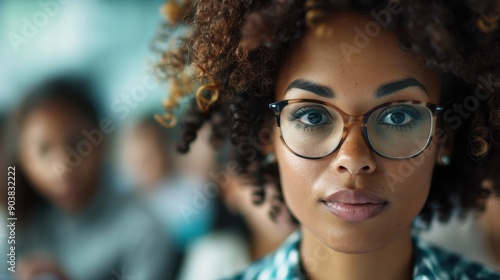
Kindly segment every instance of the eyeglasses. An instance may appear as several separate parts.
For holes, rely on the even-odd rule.
[[[374,152],[384,158],[401,159],[416,157],[426,149],[431,141],[436,124],[437,114],[443,111],[443,107],[438,105],[419,101],[401,101],[382,104],[372,109],[360,117],[349,115],[333,105],[319,100],[305,99],[291,99],[272,103],[268,105],[275,113],[282,143],[294,154],[300,157],[308,159],[317,159],[325,157],[336,151],[342,144],[353,122],[362,121],[362,130],[366,141]]]

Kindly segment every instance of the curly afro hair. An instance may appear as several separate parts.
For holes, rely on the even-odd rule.
[[[173,111],[181,98],[190,98],[191,107],[183,119],[183,128],[178,146],[179,151],[188,152],[189,146],[196,138],[196,133],[203,123],[212,122],[214,144],[219,145],[227,138],[234,144],[243,171],[256,179],[254,202],[261,203],[266,195],[264,186],[266,174],[273,169],[277,174],[276,162],[268,158],[264,148],[271,138],[273,115],[265,109],[269,103],[274,101],[274,92],[279,68],[291,45],[309,29],[319,37],[329,33],[329,27],[323,22],[336,10],[347,10],[372,16],[380,14],[389,5],[401,5],[401,12],[391,15],[383,26],[399,35],[401,49],[411,52],[421,59],[441,76],[443,104],[466,104],[468,98],[481,97],[482,102],[470,116],[453,121],[446,111],[439,123],[454,133],[454,149],[449,166],[435,166],[429,198],[419,216],[427,224],[436,216],[445,222],[454,209],[482,211],[486,199],[492,191],[481,188],[481,182],[488,178],[494,182],[493,193],[500,194],[499,162],[500,118],[500,2],[496,0],[420,1],[326,0],[201,0],[194,2],[187,0],[181,3],[171,0],[163,9],[168,19],[156,40],[161,58],[156,68],[171,85],[171,95],[164,103],[167,113],[156,118],[168,126],[175,117]]]

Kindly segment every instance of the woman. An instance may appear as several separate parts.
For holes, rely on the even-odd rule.
[[[193,13],[189,13],[189,3],[183,6],[167,5],[172,27],[178,18],[192,25],[187,39],[178,41],[179,48],[164,52],[160,67],[178,89],[165,104],[168,113],[159,119],[167,125],[173,123],[172,111],[179,99],[190,92],[180,86],[186,75],[184,66],[191,64],[200,87],[187,116],[179,150],[187,151],[200,125],[207,120],[215,124],[215,138],[229,135],[244,160],[240,168],[260,180],[259,171],[273,161],[265,159],[275,153],[281,179],[284,202],[300,224],[300,230],[273,254],[252,265],[235,279],[497,279],[499,275],[477,264],[469,263],[457,256],[427,245],[410,234],[416,216],[425,226],[435,215],[446,221],[453,207],[454,196],[458,198],[459,206],[465,209],[481,209],[489,192],[481,188],[480,183],[485,176],[477,162],[484,159],[494,142],[475,130],[485,128],[497,138],[498,124],[491,121],[490,114],[499,108],[499,6],[498,1],[458,1],[448,4],[436,1],[383,2],[379,1],[201,1],[196,2]],[[266,195],[261,182],[255,190],[256,203]],[[187,17],[178,16],[181,11],[188,11]]]
[[[430,242],[452,251],[497,270],[500,271],[500,220],[498,216],[500,213],[500,195],[495,196],[490,196],[485,205],[486,209],[480,213],[472,212],[463,217],[452,216],[449,221],[445,224],[440,223],[436,220],[434,220],[429,230],[421,233],[420,237]],[[492,188],[492,180],[488,179],[483,182],[483,186],[487,188]],[[491,168],[497,170],[500,162],[492,162]]]
[[[14,131],[10,131],[8,142],[11,161],[16,168],[16,237],[15,246],[16,262],[14,268],[16,279],[69,279],[74,280],[126,278],[143,279],[157,279],[168,274],[172,268],[168,266],[170,247],[159,225],[142,206],[129,197],[119,195],[107,185],[103,171],[105,151],[105,137],[109,130],[109,122],[105,127],[91,98],[92,91],[87,83],[71,78],[57,78],[45,82],[29,91],[14,116]],[[11,276],[11,272],[6,269],[7,261],[2,261],[2,275]],[[6,240],[0,249],[8,252]]]
[[[285,210],[283,205],[272,203],[279,197],[273,184],[279,184],[275,182],[266,186],[268,192],[266,204],[257,208],[251,201],[252,189],[244,175],[229,175],[220,186],[220,197],[223,204],[219,209],[218,222],[212,232],[193,243],[188,250],[185,261],[181,269],[180,280],[195,280],[199,279],[214,280],[226,278],[231,276],[245,268],[253,262],[276,250],[292,231],[298,228],[287,211],[273,219],[269,218],[270,209],[277,206],[279,210]],[[274,174],[275,170],[266,170],[264,174]]]

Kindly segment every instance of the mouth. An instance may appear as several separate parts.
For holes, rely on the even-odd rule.
[[[359,222],[364,221],[376,216],[384,211],[389,202],[375,195],[368,191],[361,189],[354,190],[342,189],[329,196],[321,201],[330,212],[336,216],[348,222]]]
[[[77,201],[80,197],[81,195],[76,184],[67,182],[63,182],[60,186],[61,191],[59,193],[57,197],[61,200],[64,201]]]
[[[79,194],[75,192],[65,192],[60,194],[59,193],[58,198],[62,201],[70,202],[77,201],[79,198]]]

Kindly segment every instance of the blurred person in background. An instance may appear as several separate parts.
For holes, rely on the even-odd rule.
[[[7,164],[5,146],[6,129],[7,115],[2,113],[0,113],[0,132],[1,130],[0,137],[0,168],[2,168],[2,170],[5,170]],[[5,174],[1,175],[0,176],[5,176]]]
[[[187,157],[180,159],[174,150],[169,135],[152,117],[148,117],[131,126],[124,134],[122,149],[122,165],[127,176],[131,180],[139,195],[147,204],[163,225],[179,252],[183,252],[187,245],[210,231],[215,217],[215,205],[214,200],[204,195],[204,189],[209,173],[208,167],[216,164],[215,154],[207,147],[200,143],[196,157]],[[204,137],[203,133],[200,133],[200,138]]]
[[[288,210],[281,204],[276,204],[279,195],[275,190],[274,186],[267,185],[268,192],[260,205],[252,203],[253,190],[252,183],[247,177],[241,174],[226,174],[226,180],[221,180],[220,191],[222,201],[229,212],[239,217],[243,223],[233,218],[231,222],[226,223],[213,232],[194,243],[189,249],[186,256],[186,260],[182,268],[180,278],[182,280],[194,280],[198,279],[213,280],[227,278],[241,271],[255,261],[277,249],[290,233],[298,228]],[[274,165],[265,171],[270,180],[275,181],[277,170]]]
[[[2,171],[0,174],[0,179],[3,184],[8,184],[8,173],[8,169],[7,163],[5,142],[7,126],[7,114],[0,113],[0,132],[1,130],[0,137],[0,167]],[[6,201],[7,192],[8,190],[6,186],[5,191],[0,192],[0,201]],[[7,237],[2,235],[0,238],[0,242],[4,242],[3,239]],[[4,213],[2,211],[6,210],[1,208],[0,213]]]
[[[153,192],[171,178],[173,171],[172,153],[169,148],[169,144],[168,135],[158,127],[153,118],[146,117],[126,128],[121,140],[121,164],[125,173],[128,178],[137,188],[138,193],[146,196]]]
[[[500,272],[500,193],[495,192],[495,182],[500,182],[500,158],[497,156],[489,160],[485,165],[485,169],[488,174],[497,174],[497,178],[485,179],[482,184],[485,189],[490,190],[493,195],[487,198],[485,205],[485,211],[481,213],[471,212],[464,216],[454,215],[450,221],[446,224],[441,223],[438,219],[434,219],[429,230],[420,233],[423,238],[435,244],[443,247],[453,252],[458,253],[470,259],[484,264]],[[499,148],[497,143],[497,149]]]
[[[94,280],[125,279],[132,277],[137,280],[164,279],[169,277],[171,269],[169,262],[170,247],[168,241],[155,220],[143,206],[130,197],[117,195],[104,179],[103,165],[106,148],[106,135],[113,124],[100,122],[99,114],[90,96],[92,92],[88,82],[75,79],[57,78],[46,82],[31,90],[13,117],[15,131],[9,132],[9,162],[16,166],[16,215],[18,219],[16,235],[16,278],[25,280],[45,276],[53,277],[48,279]],[[1,273],[9,272],[4,266]],[[2,266],[7,264],[4,259]]]

